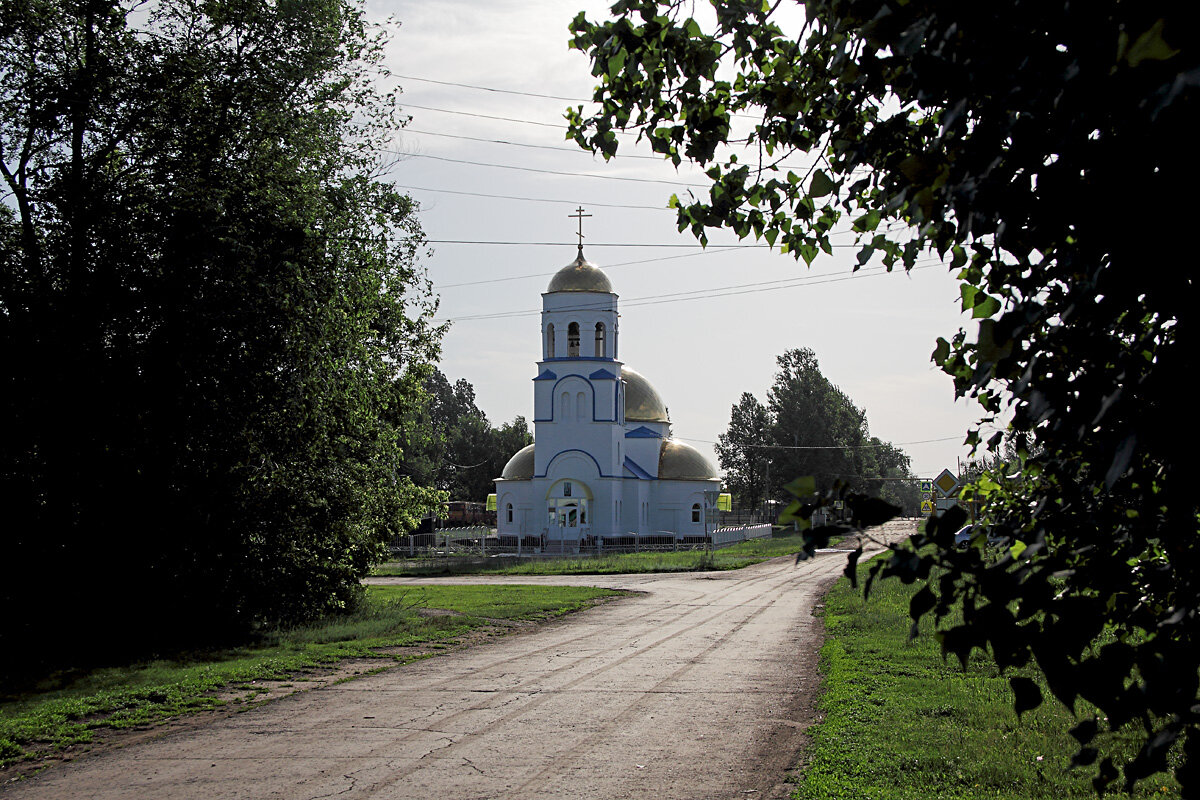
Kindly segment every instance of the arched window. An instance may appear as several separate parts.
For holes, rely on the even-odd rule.
[[[692,509],[692,523],[701,523],[701,506],[698,504],[693,504]]]
[[[582,392],[578,392],[576,399],[576,419],[581,420],[590,420],[592,415],[586,407],[586,395]]]
[[[571,402],[569,393],[564,392],[561,394],[559,414],[560,418],[560,421],[570,421]]]
[[[547,325],[546,342],[546,358],[553,358],[555,355],[555,333],[554,326],[552,323]]]
[[[578,357],[580,354],[580,328],[578,322],[570,322],[568,328],[568,357]]]
[[[506,521],[511,524],[513,521],[513,506],[510,502],[506,506]]]
[[[605,356],[605,348],[606,332],[604,322],[598,322],[595,327],[595,356],[601,358]]]

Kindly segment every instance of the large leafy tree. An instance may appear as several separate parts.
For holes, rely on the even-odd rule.
[[[395,125],[396,100],[373,92],[381,41],[352,2],[164,1],[148,5],[108,0],[14,0],[0,4],[0,168],[8,194],[0,210],[0,349],[6,354],[0,393],[5,429],[0,444],[0,492],[6,499],[0,652],[35,668],[39,658],[101,659],[116,651],[192,644],[270,624],[305,619],[355,602],[363,575],[389,534],[414,524],[433,495],[401,475],[403,448],[394,413],[414,400],[438,342],[427,285],[414,260],[422,241],[411,200],[377,179],[379,147]]]
[[[767,409],[752,393],[744,392],[738,402],[731,409],[730,423],[726,432],[718,435],[718,440],[714,448],[721,468],[724,474],[724,484],[731,492],[738,507],[745,509],[756,509],[767,497],[768,434],[771,420]]]
[[[776,499],[798,474],[814,477],[814,490],[828,492],[837,487],[877,497],[882,494],[905,503],[910,494],[884,479],[911,478],[909,458],[901,449],[868,434],[865,409],[858,408],[846,394],[822,374],[814,351],[808,348],[791,349],[776,358],[779,369],[768,392],[768,402],[764,405],[748,392],[732,407],[729,429],[719,436],[716,450],[728,484],[752,508],[756,497]]]
[[[791,349],[776,358],[779,370],[769,391],[767,406],[772,417],[771,434],[772,444],[779,446],[772,454],[776,488],[797,475],[814,475],[818,490],[830,490],[837,481],[860,490],[863,486],[865,446],[869,438],[865,410],[857,407],[847,395],[822,374],[814,351],[808,348]]]
[[[946,570],[914,605],[914,615],[963,607],[964,623],[940,634],[946,650],[965,658],[973,648],[988,649],[1002,667],[1037,660],[1055,697],[1074,709],[1084,699],[1098,707],[1106,723],[1085,719],[1078,729],[1080,764],[1096,764],[1096,787],[1101,790],[1122,774],[1126,785],[1168,765],[1167,754],[1182,740],[1176,774],[1190,795],[1200,791],[1200,717],[1195,650],[1200,629],[1196,471],[1186,428],[1190,407],[1179,381],[1195,371],[1197,288],[1191,270],[1190,197],[1198,180],[1193,138],[1200,56],[1195,37],[1200,6],[1166,2],[1032,2],[948,4],[925,0],[811,0],[794,26],[775,21],[782,2],[714,0],[710,20],[688,18],[689,2],[621,0],[606,21],[574,20],[572,45],[591,56],[600,112],[589,118],[571,113],[577,141],[608,155],[618,151],[617,129],[634,129],[666,158],[703,162],[712,184],[707,196],[678,200],[678,225],[702,238],[716,226],[767,239],[809,262],[830,249],[835,222],[851,221],[859,243],[858,264],[880,258],[890,267],[907,267],[930,249],[946,258],[961,279],[963,304],[979,325],[941,340],[934,355],[961,395],[976,397],[991,418],[1007,407],[1023,453],[978,488],[986,520],[1017,543],[1011,556],[993,565],[976,553],[954,554],[947,546],[952,519],[915,538],[885,569],[909,580],[925,578],[936,563]],[[1098,753],[1096,732],[1129,724],[1144,730],[1144,747],[1124,765]],[[1017,681],[1019,708],[1039,702],[1039,694]],[[726,146],[736,142],[753,147],[750,163],[737,159]],[[804,170],[780,167],[805,158]]]

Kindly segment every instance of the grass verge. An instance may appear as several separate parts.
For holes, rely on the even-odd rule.
[[[1089,769],[1072,770],[1068,765],[1077,745],[1067,732],[1077,719],[1054,701],[1033,666],[1000,675],[992,662],[977,652],[964,672],[955,659],[943,661],[929,619],[923,620],[919,638],[909,641],[909,599],[918,587],[891,580],[877,581],[867,602],[843,577],[826,598],[824,611],[827,639],[820,654],[825,690],[818,707],[824,718],[812,728],[809,758],[799,777],[794,800],[857,798],[876,800],[912,800],[996,798],[1009,799],[1095,797]],[[1039,681],[1047,701],[1018,720],[1013,710],[1008,678],[1020,674]],[[1139,784],[1134,797],[1178,796],[1179,786],[1163,775]],[[860,582],[866,578],[865,565],[860,565]]]
[[[751,540],[708,553],[699,551],[628,553],[604,556],[592,556],[514,559],[510,558],[489,559],[486,563],[458,563],[445,561],[410,567],[396,563],[380,565],[373,572],[373,576],[401,576],[410,577],[453,574],[525,575],[606,574],[681,572],[737,569],[779,556],[796,554],[803,546],[803,537],[799,534]]]
[[[616,591],[581,587],[505,586],[424,586],[420,587],[369,587],[362,607],[354,613],[308,626],[268,634],[257,646],[194,654],[186,657],[94,670],[81,675],[51,676],[33,693],[0,699],[0,768],[52,754],[93,740],[99,730],[147,727],[186,713],[218,707],[230,701],[218,695],[233,689],[243,690],[234,702],[262,701],[260,682],[287,679],[303,680],[303,673],[350,658],[377,658],[380,667],[414,658],[411,653],[389,652],[385,649],[447,642],[471,630],[503,620],[533,620],[562,615],[587,606],[598,598],[622,594]],[[431,608],[449,613],[429,614]]]

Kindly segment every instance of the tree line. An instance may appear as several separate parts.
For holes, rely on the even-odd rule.
[[[787,497],[782,487],[801,475],[814,477],[819,491],[829,492],[837,485],[886,500],[913,516],[919,513],[921,498],[909,456],[901,449],[870,434],[865,411],[821,373],[815,353],[810,348],[791,349],[777,357],[778,371],[764,403],[747,391],[732,408],[728,431],[719,435],[715,450],[725,475],[725,483],[740,509],[758,509],[764,501]]]
[[[302,3],[75,0],[17,0],[0,4],[0,170],[6,195],[0,206],[0,416],[0,496],[4,496],[4,574],[0,589],[0,680],[59,666],[235,640],[271,625],[292,624],[356,604],[361,580],[391,535],[412,528],[438,499],[437,489],[404,467],[411,452],[428,446],[426,432],[404,423],[421,403],[443,330],[431,322],[436,303],[416,258],[424,243],[413,200],[377,178],[388,157],[381,150],[402,124],[395,96],[378,93],[383,42],[355,2],[320,0]]]
[[[495,479],[500,476],[507,461],[518,451],[534,441],[527,422],[522,415],[495,428],[475,403],[475,389],[469,381],[460,377],[452,384],[436,366],[423,384],[425,401],[413,406],[403,429],[413,433],[411,445],[405,452],[404,469],[417,485],[431,487],[441,492],[446,499],[483,502],[495,489]]]

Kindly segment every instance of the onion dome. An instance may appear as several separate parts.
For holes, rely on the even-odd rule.
[[[613,293],[612,285],[607,276],[596,266],[585,259],[581,250],[577,259],[557,272],[552,279],[546,293],[571,292],[586,292]]]
[[[501,479],[506,480],[529,480],[533,477],[535,464],[534,451],[534,445],[530,444],[519,451],[510,458],[503,469]]]
[[[692,446],[678,441],[668,439],[663,441],[659,458],[658,479],[679,480],[706,480],[719,478],[715,468],[707,458]]]
[[[625,383],[625,421],[630,422],[669,422],[665,405],[661,397],[657,391],[644,376],[624,365],[621,370],[621,376]]]

